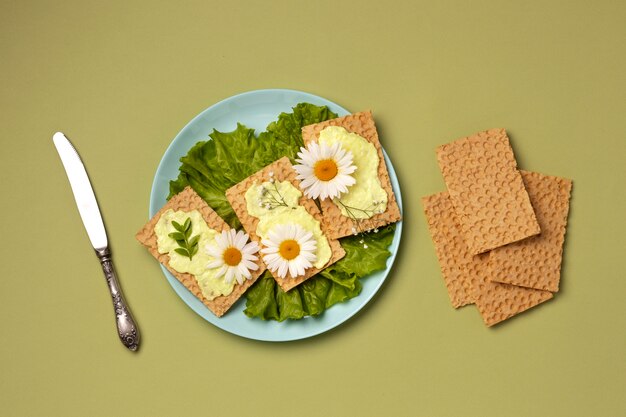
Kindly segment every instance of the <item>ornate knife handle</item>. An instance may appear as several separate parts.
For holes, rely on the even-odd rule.
[[[96,249],[96,253],[101,263],[111,295],[115,312],[118,334],[121,341],[129,350],[136,351],[138,347],[140,337],[138,329],[127,305],[123,297],[119,283],[112,262],[110,250],[107,247],[102,249]]]

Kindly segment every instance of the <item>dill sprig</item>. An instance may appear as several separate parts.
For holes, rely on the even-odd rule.
[[[267,186],[262,186],[260,190],[261,197],[259,202],[259,206],[264,207],[269,210],[276,208],[281,206],[288,207],[288,205],[285,201],[279,190],[276,182],[273,176],[273,172],[270,172],[270,177],[269,181],[271,185],[266,187]]]
[[[368,219],[373,216],[373,215],[382,213],[384,211],[379,207],[384,203],[381,201],[373,201],[368,207],[362,208],[350,206],[344,203],[339,199],[333,200],[344,209],[348,217],[353,221],[354,225],[352,228],[353,235],[356,236],[365,232],[362,226],[362,222],[367,219],[364,219],[357,217],[356,213],[362,213],[366,215]],[[358,242],[362,244],[364,248],[367,249],[368,245],[364,243],[364,239],[362,239]],[[378,229],[374,229],[374,233],[378,233]]]

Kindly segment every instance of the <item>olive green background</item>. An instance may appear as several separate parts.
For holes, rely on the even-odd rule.
[[[66,2],[0,1],[0,93],[1,271],[0,414],[8,416],[307,416],[611,416],[626,415],[626,315],[624,154],[626,6],[618,1],[526,1],[522,2],[468,1],[340,2],[332,1],[223,2],[219,1]],[[404,236],[394,270],[376,298],[355,318],[322,336],[291,343],[261,343],[230,335],[205,322],[180,300],[134,235],[147,219],[150,184],[162,154],[180,129],[195,115],[213,103],[237,93],[262,88],[292,88],[323,96],[353,111],[373,109],[382,140],[399,176],[404,200]],[[436,145],[491,127],[507,127],[520,168],[574,179],[561,289],[553,300],[494,328],[486,328],[474,307],[451,308],[421,208],[420,197],[445,189],[433,152]],[[50,137],[59,129],[71,136],[86,164],[103,211],[121,282],[142,331],[142,346],[138,353],[126,352],[115,335],[113,313],[102,273],[83,229],[65,175]]]

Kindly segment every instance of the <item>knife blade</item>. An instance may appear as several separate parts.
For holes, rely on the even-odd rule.
[[[53,141],[66,172],[80,216],[91,243],[101,264],[113,302],[115,313],[118,335],[122,343],[131,351],[136,351],[139,344],[139,331],[123,296],[111,257],[106,231],[99,207],[90,181],[83,163],[76,149],[62,132],[58,132],[53,135]]]

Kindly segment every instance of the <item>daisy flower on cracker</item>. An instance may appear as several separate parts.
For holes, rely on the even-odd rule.
[[[357,168],[353,163],[353,156],[351,152],[343,149],[339,143],[329,145],[312,142],[306,148],[301,147],[296,159],[297,165],[292,166],[298,174],[296,178],[301,181],[300,185],[306,196],[313,199],[318,198],[322,200],[335,198],[348,191],[349,186],[354,185],[356,181],[351,174],[355,172]]]
[[[220,268],[217,273],[217,277],[225,276],[226,283],[230,284],[235,278],[240,285],[244,282],[244,279],[251,279],[251,271],[256,271],[259,267],[255,262],[259,258],[255,255],[259,249],[257,242],[249,240],[249,234],[231,229],[227,231],[223,231],[215,237],[214,245],[207,245],[206,252],[215,259],[207,264],[208,269]]]
[[[313,234],[297,224],[276,225],[268,234],[268,238],[262,240],[262,244],[266,247],[260,250],[263,255],[263,260],[266,264],[269,270],[275,273],[281,278],[285,278],[288,271],[292,278],[305,274],[305,270],[312,267],[317,258],[316,252],[317,244]]]

